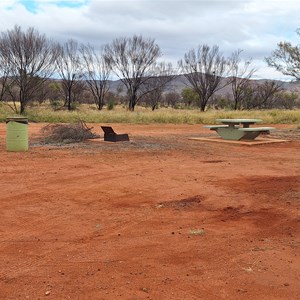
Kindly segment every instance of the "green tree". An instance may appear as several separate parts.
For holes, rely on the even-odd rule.
[[[190,107],[191,106],[199,101],[199,95],[192,89],[194,88],[187,87],[182,89],[181,94],[183,101],[184,102],[186,106]]]
[[[294,46],[289,42],[280,42],[276,50],[272,52],[271,56],[264,58],[269,66],[274,68],[283,74],[294,77],[296,80],[300,80],[300,46]],[[297,29],[296,32],[300,37],[300,29]]]

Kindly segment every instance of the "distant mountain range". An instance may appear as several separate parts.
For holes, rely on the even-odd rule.
[[[174,92],[176,92],[180,94],[183,88],[189,86],[187,81],[183,74],[177,77],[169,84],[168,84],[165,90],[165,93]],[[281,84],[282,84],[282,86],[286,91],[299,93],[300,95],[300,82],[288,82],[276,80],[262,79],[257,80],[253,79],[252,78],[253,83],[263,84],[264,82],[269,81],[275,81]],[[109,81],[110,89],[111,92],[117,93],[124,94],[126,93],[126,89],[122,82],[120,80],[117,80],[113,81]],[[216,94],[221,96],[225,96],[229,94],[231,94],[231,89],[230,85],[227,86],[219,90]]]

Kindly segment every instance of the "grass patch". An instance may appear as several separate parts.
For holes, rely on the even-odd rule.
[[[70,112],[65,110],[54,111],[49,105],[29,106],[25,114],[31,122],[62,123],[75,123],[81,120],[88,123],[117,123],[148,124],[156,123],[165,124],[215,124],[217,118],[257,118],[263,120],[263,124],[300,124],[300,109],[290,110],[266,110],[244,111],[214,110],[209,110],[205,112],[201,112],[197,109],[181,109],[163,108],[153,111],[149,108],[137,107],[135,111],[131,112],[122,106],[115,106],[113,110],[104,109],[100,111],[91,105],[80,105],[78,109]],[[6,105],[0,103],[0,121],[4,122],[7,117],[15,116],[11,109]]]

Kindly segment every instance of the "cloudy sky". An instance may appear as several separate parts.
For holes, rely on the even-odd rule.
[[[0,32],[10,29],[19,24],[23,30],[33,27],[50,38],[63,42],[71,38],[84,43],[89,43],[96,47],[103,45],[118,37],[129,36],[136,34],[154,38],[161,48],[164,55],[163,60],[175,63],[189,50],[203,44],[218,45],[225,56],[229,56],[235,50],[242,49],[244,59],[253,58],[253,66],[259,68],[254,77],[260,78],[279,79],[290,79],[267,67],[264,58],[270,55],[280,41],[289,41],[294,45],[299,44],[300,38],[295,32],[300,26],[300,0],[76,0],[0,0]]]

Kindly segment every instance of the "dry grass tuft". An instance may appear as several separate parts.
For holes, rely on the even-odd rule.
[[[204,228],[200,229],[193,229],[189,231],[189,234],[194,235],[198,235],[202,236],[206,234],[205,230],[204,229]]]

